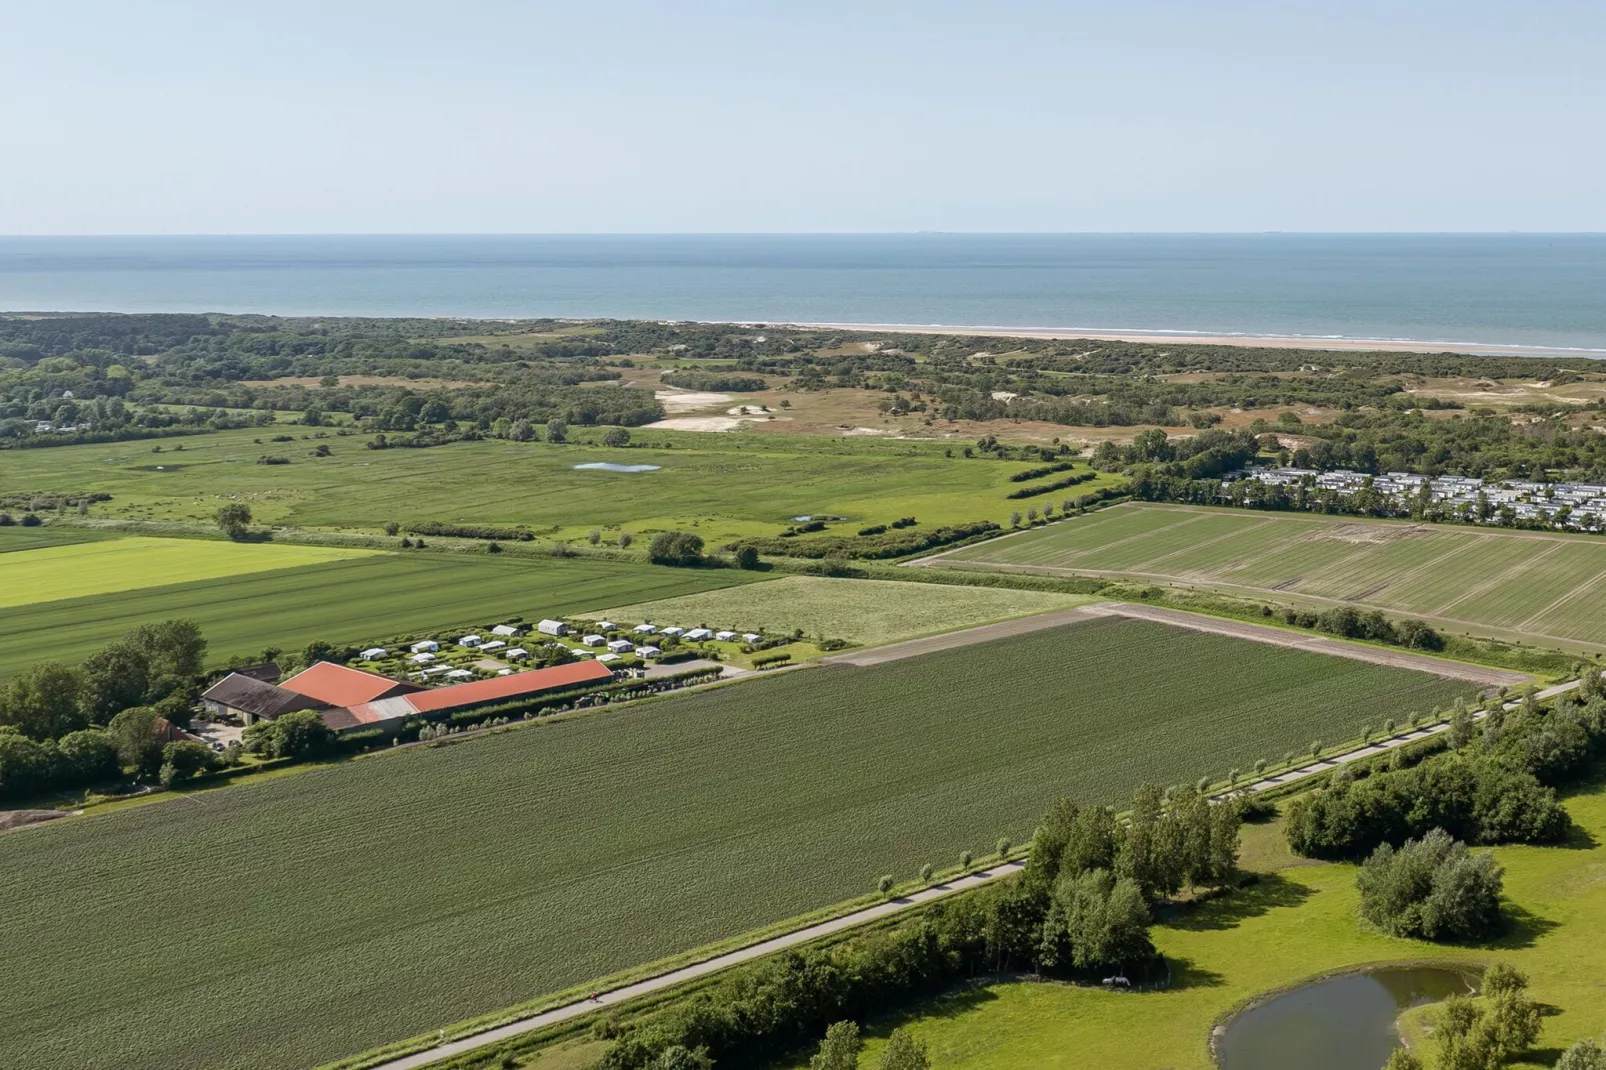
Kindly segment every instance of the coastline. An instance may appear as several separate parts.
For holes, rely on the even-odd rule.
[[[1606,348],[1577,348],[1469,342],[1451,342],[1286,335],[1259,335],[1131,329],[1096,329],[876,323],[797,322],[776,325],[810,328],[910,334],[937,334],[985,337],[1117,341],[1141,343],[1164,342],[1170,344],[1303,349],[1342,352],[1394,352],[1597,359],[1606,360]]]

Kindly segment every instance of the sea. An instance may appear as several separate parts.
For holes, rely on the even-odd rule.
[[[1112,333],[1412,342],[1606,357],[1606,235],[1024,234],[919,234],[832,235],[572,235],[0,237],[0,311],[236,312],[240,313],[501,318],[552,317],[1015,328]]]

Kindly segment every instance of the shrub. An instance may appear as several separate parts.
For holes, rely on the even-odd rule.
[[[335,736],[316,711],[304,710],[285,714],[273,721],[260,723],[247,727],[243,735],[246,748],[270,758],[300,758],[313,757],[327,752],[333,744]]]
[[[701,564],[703,560],[704,541],[699,535],[677,531],[667,531],[655,535],[649,545],[648,556],[653,563],[682,566]]]
[[[1386,843],[1378,848],[1363,866],[1356,880],[1361,896],[1361,916],[1391,935],[1445,941],[1485,938],[1499,931],[1502,923],[1499,904],[1503,872],[1489,853],[1471,855],[1464,844],[1437,828],[1419,840],[1410,840],[1397,850]]]

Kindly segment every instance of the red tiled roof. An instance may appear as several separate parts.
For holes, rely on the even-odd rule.
[[[316,699],[330,706],[345,707],[375,700],[387,695],[419,690],[416,686],[379,675],[328,662],[318,662],[280,684],[281,688]]]
[[[593,660],[578,662],[444,687],[408,696],[408,702],[417,712],[425,713],[489,703],[555,689],[605,681],[612,678],[611,669]]]

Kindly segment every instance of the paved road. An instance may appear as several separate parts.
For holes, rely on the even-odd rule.
[[[721,970],[862,925],[965,890],[976,888],[1020,871],[1024,864],[1017,861],[999,865],[828,921],[734,951],[624,987],[601,994],[597,998],[573,1003],[500,1027],[437,1046],[426,1051],[376,1065],[372,1070],[413,1070],[561,1022],[567,1021],[705,976]]]

